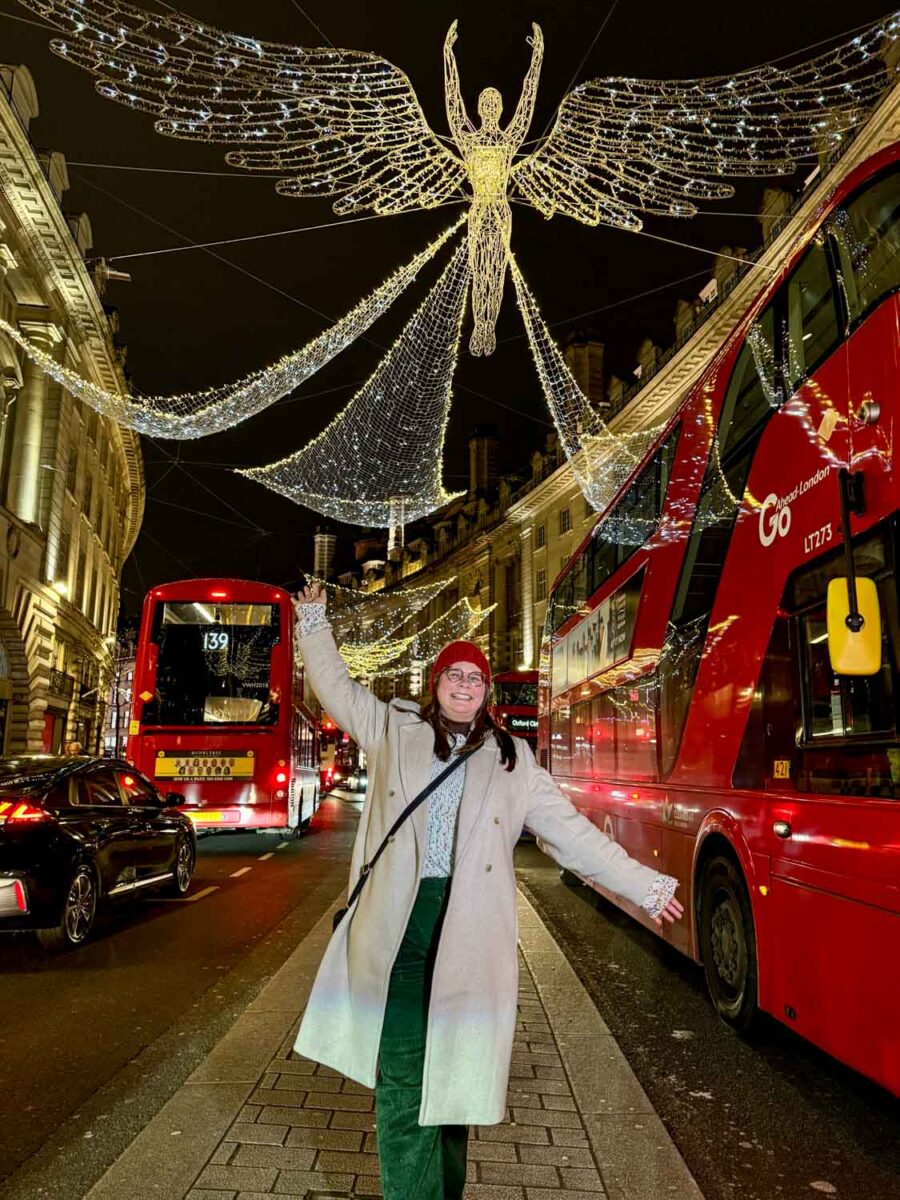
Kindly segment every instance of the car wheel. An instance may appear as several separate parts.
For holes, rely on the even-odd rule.
[[[60,923],[57,927],[37,931],[38,941],[45,950],[57,952],[76,948],[84,942],[90,934],[96,915],[98,896],[96,878],[90,866],[81,863],[75,870],[68,889]]]
[[[184,896],[189,890],[193,875],[195,864],[195,851],[192,843],[187,836],[181,835],[177,842],[175,862],[172,872],[171,882],[164,889],[167,894],[177,897]]]
[[[704,869],[701,884],[698,919],[700,947],[708,989],[715,1009],[723,1020],[741,1033],[748,1032],[757,1014],[757,961],[753,917],[747,887],[739,868],[731,858],[718,856],[711,859]]]

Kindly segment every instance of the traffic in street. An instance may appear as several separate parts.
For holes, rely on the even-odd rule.
[[[201,836],[194,880],[185,900],[149,896],[101,913],[90,942],[64,955],[47,955],[29,933],[0,939],[0,1048],[7,1068],[0,1100],[2,1200],[79,1200],[198,1064],[334,901],[345,881],[351,843],[362,802],[360,795],[335,790],[323,802],[304,837],[287,839],[279,833]],[[860,1200],[893,1196],[900,1167],[900,1104],[887,1093],[765,1017],[750,1039],[740,1039],[713,1014],[700,969],[585,887],[563,881],[555,864],[531,841],[522,840],[517,851],[517,882],[576,971],[708,1200],[766,1200],[821,1195]]]
[[[201,835],[191,892],[182,900],[150,895],[101,910],[89,942],[65,954],[48,955],[30,932],[0,937],[0,1052],[4,1065],[0,1102],[0,1196],[79,1198],[204,1057],[331,904],[346,879],[350,845],[362,799],[335,793],[324,802],[312,825],[302,837],[286,839],[279,832]]]

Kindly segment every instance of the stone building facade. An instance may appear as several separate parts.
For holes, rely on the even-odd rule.
[[[143,513],[144,481],[139,438],[66,394],[0,333],[0,750],[7,754],[25,751],[55,751],[73,739],[92,751],[99,746],[112,665],[122,566],[137,537]],[[39,106],[28,69],[0,65],[0,315],[48,352],[106,389],[125,389],[121,351],[114,345],[115,313],[104,308],[102,261],[91,271],[84,258],[91,245],[91,224],[85,214],[70,214],[63,208],[68,181],[63,155],[36,149],[28,133]]]
[[[443,578],[454,580],[419,618],[424,627],[464,595],[480,608],[495,606],[475,636],[497,671],[537,666],[548,596],[555,579],[598,519],[581,492],[570,465],[551,438],[543,452],[535,453],[526,474],[494,480],[476,466],[493,461],[491,449],[478,443],[487,435],[480,430],[471,447],[469,493],[406,530],[406,545],[389,553],[372,536],[356,543],[360,586],[370,591],[416,585]],[[664,351],[647,339],[641,344],[631,381],[603,377],[603,347],[578,338],[565,351],[570,370],[614,433],[628,433],[660,425],[671,416],[741,318],[767,277],[785,261],[807,224],[840,181],[875,152],[900,140],[900,84],[885,98],[841,155],[820,161],[797,199],[782,190],[766,189],[759,215],[763,246],[749,254],[742,248],[724,247],[713,263],[710,278],[693,301],[679,301],[674,315],[675,341]],[[372,680],[372,686],[379,694],[422,689],[421,673],[398,681]]]

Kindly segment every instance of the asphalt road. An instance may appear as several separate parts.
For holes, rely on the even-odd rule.
[[[194,885],[187,901],[142,900],[104,917],[90,943],[69,956],[47,957],[30,938],[0,939],[0,1191],[1,1200],[78,1200],[200,1062],[333,901],[343,886],[360,802],[337,795],[326,800],[306,838],[288,843],[275,835],[218,836],[202,840]],[[564,886],[554,865],[530,843],[517,850],[518,880],[572,964],[652,1100],[708,1200],[791,1200],[827,1195],[846,1200],[900,1200],[900,1103],[773,1022],[764,1022],[752,1045],[734,1036],[711,1014],[699,970],[587,889]]]
[[[801,1200],[826,1195],[845,1200],[898,1200],[900,1196],[900,1102],[820,1052],[779,1024],[765,1019],[751,1044],[740,1039],[716,1018],[706,1000],[702,971],[587,888],[562,885],[555,866],[533,846],[520,846],[517,857],[519,883],[555,937],[621,1047],[708,1200]],[[884,965],[886,981],[897,968],[892,963]]]
[[[274,833],[202,837],[192,890],[184,902],[148,897],[121,905],[101,918],[89,943],[63,956],[47,956],[29,935],[0,938],[0,1177],[0,1196],[14,1198],[78,1199],[205,1056],[329,906],[343,886],[360,802],[333,795],[324,802],[305,837],[289,841]]]

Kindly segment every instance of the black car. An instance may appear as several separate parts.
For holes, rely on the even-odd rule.
[[[108,758],[37,756],[0,758],[0,931],[34,930],[45,949],[58,950],[79,946],[89,936],[100,901],[124,898],[144,890],[161,888],[178,897],[188,892],[196,858],[196,838],[191,820],[172,806],[184,804],[184,796],[173,791],[163,796],[147,778],[123,761]]]

